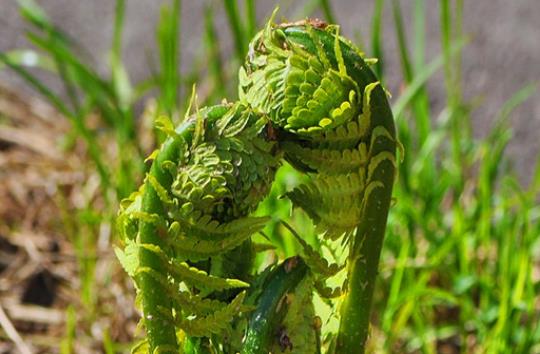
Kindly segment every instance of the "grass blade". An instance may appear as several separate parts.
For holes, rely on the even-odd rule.
[[[211,5],[205,7],[205,42],[208,54],[208,60],[210,73],[213,83],[213,95],[220,97],[225,97],[225,78],[222,59],[220,53],[219,40],[215,31],[214,24],[214,16]]]
[[[337,23],[332,9],[329,0],[320,0],[320,5],[324,15],[327,22],[332,24]]]
[[[399,2],[399,0],[392,0],[392,9],[394,21],[396,32],[396,37],[398,41],[398,45],[401,63],[403,73],[406,81],[409,82],[413,79],[413,70],[411,65],[405,36],[406,34],[403,22],[402,14]]]
[[[113,39],[110,55],[111,64],[112,81],[116,97],[120,107],[124,112],[129,110],[132,99],[132,88],[124,65],[122,61],[122,36],[124,24],[125,4],[125,0],[117,0],[116,3],[114,28]]]
[[[51,21],[43,9],[33,0],[17,0],[19,5],[20,13],[22,18],[40,30],[47,33],[51,36],[59,39],[61,42],[66,43],[74,44],[75,42],[66,34],[53,25]]]
[[[393,106],[394,115],[398,121],[399,120],[405,109],[423,86],[424,86],[429,78],[443,65],[445,60],[443,56],[440,55],[429,64],[422,71],[418,73],[414,79],[400,96]],[[467,42],[466,40],[455,41],[449,52],[451,56],[458,54]]]
[[[25,49],[15,49],[2,54],[12,63],[23,67],[38,68],[55,73],[57,72],[55,64],[49,57],[41,55],[41,54],[33,50]],[[6,65],[0,62],[0,70],[4,69]]]
[[[372,21],[371,38],[371,43],[373,56],[377,58],[378,60],[374,67],[375,72],[378,78],[382,80],[384,73],[384,59],[382,43],[382,17],[384,5],[384,0],[376,0],[374,10]]]
[[[101,179],[102,186],[106,191],[109,184],[109,179],[108,172],[102,160],[97,143],[93,134],[84,124],[83,120],[72,112],[69,109],[63,102],[62,99],[53,92],[34,76],[20,66],[12,62],[2,53],[0,53],[0,63],[2,63],[10,68],[32,87],[41,94],[62,114],[71,121],[76,131],[83,139],[86,143],[91,157],[95,164]]]
[[[12,58],[6,54],[0,52],[0,63],[9,68],[18,74],[23,80],[37,91],[47,99],[57,110],[68,118],[72,117],[72,113],[69,109],[64,103],[62,99],[53,92],[37,78],[25,69],[20,65],[14,62]]]
[[[172,115],[178,111],[177,101],[180,94],[180,83],[181,81],[178,69],[180,66],[180,17],[181,19],[180,11],[181,5],[180,0],[173,0],[172,7],[164,5],[161,9],[160,21],[157,30],[157,38],[160,62],[159,87],[161,94],[160,101],[161,107],[167,114]]]
[[[231,28],[234,40],[235,46],[236,55],[239,62],[242,62],[245,54],[247,50],[247,46],[244,27],[240,19],[238,8],[236,0],[224,0],[224,4],[230,28]]]
[[[426,27],[425,0],[415,0],[414,7],[413,23],[414,25],[414,66],[416,70],[418,70],[423,67],[425,59],[425,47]]]
[[[257,28],[256,5],[256,0],[245,0],[246,14],[246,32],[247,38],[251,38],[255,35]]]
[[[406,37],[406,32],[404,26],[403,17],[400,5],[399,0],[392,0],[392,9],[399,50],[402,70],[405,80],[409,84],[414,78],[415,73],[411,62]],[[419,138],[419,145],[422,145],[426,140],[431,129],[431,125],[429,113],[429,101],[424,87],[421,87],[413,102],[414,116]],[[423,53],[417,53],[416,54],[423,57]],[[422,46],[423,51],[423,43]]]

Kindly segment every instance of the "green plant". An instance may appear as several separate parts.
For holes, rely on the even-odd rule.
[[[295,346],[294,353],[314,353],[324,348],[334,353],[357,353],[363,351],[368,332],[370,308],[394,179],[396,142],[392,114],[382,87],[364,61],[362,53],[349,41],[339,35],[339,28],[316,20],[276,25],[271,22],[251,42],[246,62],[240,70],[239,102],[199,109],[192,98],[192,113],[176,129],[168,118],[159,118],[156,126],[168,136],[162,147],[151,155],[152,166],[141,188],[122,204],[119,221],[126,247],[116,252],[129,275],[135,278],[148,339],[136,349],[151,352],[178,352],[181,347],[185,353],[221,352],[266,353],[280,345],[282,350]],[[320,235],[320,244],[332,254],[344,253],[343,262],[335,255],[336,264],[311,246],[284,221],[302,247],[303,259],[292,258],[275,267],[270,265],[258,272],[253,259],[261,250],[251,237],[262,229],[269,218],[251,216],[268,192],[283,158],[308,177],[307,182],[286,193],[286,197],[312,219]],[[337,333],[327,332],[321,340],[312,301],[314,291],[339,311],[340,323]]]
[[[471,130],[482,99],[462,95],[461,54],[468,40],[461,27],[464,1],[440,1],[440,32],[432,27],[434,21],[427,21],[429,3],[424,0],[413,0],[413,8],[398,0],[387,1],[377,0],[373,8],[371,33],[359,23],[353,27],[355,43],[372,45],[364,49],[379,59],[374,69],[380,81],[396,88],[392,107],[401,141],[407,154],[401,158],[399,177],[394,187],[395,205],[391,207],[373,301],[372,324],[366,351],[380,353],[436,353],[447,350],[466,353],[540,353],[538,298],[540,283],[538,279],[540,220],[540,162],[530,177],[513,168],[523,156],[514,154],[510,160],[504,150],[509,142],[519,149],[526,148],[513,142],[510,121],[521,119],[512,109],[535,93],[536,83],[529,84],[504,103],[493,128],[488,132]],[[20,0],[22,13],[34,35],[48,41],[44,49],[38,44],[32,49],[14,50],[0,54],[0,71],[8,65],[71,121],[74,127],[64,140],[89,147],[87,173],[101,178],[100,198],[91,198],[83,207],[61,197],[62,221],[57,234],[67,235],[75,247],[79,264],[80,292],[83,303],[91,305],[76,309],[78,317],[67,322],[65,343],[76,348],[104,343],[103,351],[110,349],[107,338],[89,330],[93,322],[109,321],[112,317],[99,302],[109,277],[93,276],[108,260],[107,254],[97,250],[98,235],[107,230],[117,211],[116,196],[126,196],[143,177],[142,155],[155,138],[160,143],[165,134],[155,137],[145,129],[135,129],[126,142],[117,141],[132,123],[136,126],[165,112],[177,124],[187,107],[186,96],[194,81],[201,87],[201,103],[218,102],[223,97],[235,97],[236,82],[231,71],[244,57],[255,26],[256,0],[239,1],[228,15],[229,25],[238,27],[240,41],[234,41],[235,56],[231,59],[220,53],[222,29],[213,30],[220,22],[219,11],[207,12],[204,44],[194,57],[188,71],[180,71],[177,64],[180,50],[187,63],[189,51],[178,45],[181,9],[179,0],[169,2],[169,10],[162,10],[156,39],[155,76],[142,82],[130,82],[122,65],[123,0],[117,0],[114,38],[109,65],[112,76],[102,75],[75,40],[57,27],[30,0]],[[289,198],[278,198],[313,178],[284,163],[277,171],[270,193],[257,208],[255,216],[271,216],[263,230],[251,237],[255,254],[248,281],[255,294],[246,297],[244,303],[252,307],[259,297],[254,290],[272,284],[269,268],[265,276],[250,276],[262,272],[273,262],[310,252],[287,227],[288,223],[301,232],[301,240],[333,263],[343,264],[342,253],[330,253],[329,241],[319,236],[308,217],[299,207],[291,215]],[[334,15],[330,6],[335,6],[338,19],[343,16],[338,2],[315,0],[295,1],[285,0],[279,2],[288,18],[303,18],[323,13],[329,23]],[[321,345],[327,349],[332,333],[338,333],[336,304],[315,294],[313,300],[315,313],[322,318]],[[53,73],[65,81],[66,92],[56,91],[34,76],[36,67]],[[433,76],[443,67],[446,95],[427,88]],[[145,105],[148,96],[157,101],[155,112],[149,108],[141,120],[133,112]],[[439,32],[441,54],[431,53],[429,32]],[[128,346],[129,338],[111,332],[111,339],[119,351]],[[343,272],[326,280],[328,287],[339,289],[343,284]],[[399,55],[402,71],[401,79],[391,67],[392,60],[380,60]],[[396,39],[399,52],[383,52],[392,37]],[[216,9],[225,2],[205,1],[208,8]],[[89,113],[98,113],[100,123],[96,128],[94,119],[87,120]],[[394,19],[395,33],[383,20],[386,16]],[[120,159],[110,152],[122,148],[125,152]],[[235,322],[247,323],[254,310]],[[294,317],[280,319],[295,328]],[[265,303],[271,304],[272,293],[265,293]],[[473,51],[466,56],[469,64],[475,59]],[[489,101],[492,93],[488,90],[481,93]],[[310,285],[305,280],[295,293]],[[66,157],[72,152],[71,145],[66,145]],[[210,72],[206,78],[201,76],[207,66]],[[310,314],[300,320],[311,323]],[[120,103],[127,115],[121,118]],[[114,231],[109,241],[117,242]],[[154,47],[145,42],[144,50]]]

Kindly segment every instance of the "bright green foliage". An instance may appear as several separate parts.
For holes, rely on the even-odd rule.
[[[362,197],[365,183],[360,173],[351,173],[338,176],[318,175],[313,181],[300,186],[288,194],[289,197],[295,205],[305,210],[319,227],[321,232],[326,232],[333,238],[340,236],[345,233],[351,232],[357,225],[362,212]]]
[[[227,352],[266,353],[271,350],[290,349],[297,354],[321,351],[320,330],[313,310],[312,297],[315,288],[324,299],[344,295],[341,307],[343,327],[331,343],[336,353],[354,353],[366,340],[370,304],[394,177],[396,145],[392,115],[383,89],[363,60],[362,54],[348,41],[338,35],[339,27],[309,20],[297,23],[276,25],[270,21],[250,44],[246,62],[240,70],[239,102],[198,110],[176,129],[168,119],[161,118],[157,125],[168,137],[161,149],[153,155],[154,162],[142,188],[124,204],[120,218],[120,227],[126,239],[126,249],[117,253],[129,275],[135,278],[142,304],[150,351],[177,352],[177,329],[185,348],[204,346]],[[251,271],[254,252],[250,237],[264,227],[267,218],[249,216],[268,193],[282,158],[310,177],[309,181],[286,194],[295,207],[303,209],[313,220],[322,240],[326,240],[331,250],[336,240],[349,249],[346,264],[330,263],[297,234],[311,276],[305,277],[305,265],[294,271],[288,269],[294,262],[283,264],[269,275],[269,281],[257,281]],[[329,287],[325,282],[346,268],[349,279],[337,287]],[[250,320],[246,321],[245,293],[237,288],[249,288],[248,301],[256,308]],[[366,259],[372,269],[365,271]],[[245,333],[245,344],[238,343]]]
[[[315,52],[290,40],[286,33],[287,25],[274,30],[270,21],[264,31],[260,33],[250,45],[249,62],[240,71],[240,97],[254,107],[270,114],[274,123],[288,131],[295,132],[301,135],[308,135],[319,130],[328,130],[340,126],[358,116],[357,99],[360,93],[355,82],[347,74],[340,54],[339,68],[335,68],[327,57],[320,38],[314,33],[314,28],[307,30],[312,36],[311,47],[316,48]],[[335,33],[335,44],[338,49],[340,41]],[[337,27],[322,33],[334,32]]]
[[[348,294],[341,306],[341,329],[335,344],[335,351],[345,353],[362,351],[367,336],[371,299],[384,232],[394,177],[396,140],[392,115],[383,89],[363,60],[363,55],[348,41],[338,35],[339,27],[308,20],[304,22],[274,26],[270,22],[251,44],[246,65],[240,71],[240,98],[256,109],[268,114],[274,123],[285,131],[279,139],[286,158],[293,166],[311,176],[311,181],[286,194],[294,205],[303,209],[313,220],[322,236],[333,240],[343,236],[343,243],[349,244],[348,275]],[[321,293],[332,297],[342,292],[338,287],[334,292],[319,282]],[[306,252],[310,259],[314,259],[313,252]]]
[[[310,277],[306,277],[307,269],[306,264],[298,257],[292,257],[287,259],[278,266],[263,272],[255,283],[252,295],[253,301],[256,305],[249,321],[240,352],[244,354],[261,354],[270,352],[276,346],[280,347],[281,352],[292,347],[296,351],[298,346],[305,348],[312,353],[317,351],[317,345],[308,339],[315,336],[310,334],[306,331],[316,332],[312,329],[302,325],[304,331],[299,339],[304,342],[292,343],[289,335],[293,330],[287,322],[287,318],[296,319],[305,315],[314,319],[312,309],[309,303],[312,294],[305,288],[305,281],[310,282]],[[300,295],[301,302],[306,301],[307,307],[294,309],[294,313],[290,306],[294,301],[296,295]],[[300,286],[302,282],[304,286]]]
[[[233,279],[221,277],[229,272],[224,268],[218,272],[213,265],[224,263],[219,260],[226,252],[239,246],[263,227],[266,219],[247,216],[267,193],[279,161],[275,153],[275,143],[265,138],[267,121],[264,115],[254,114],[244,106],[235,104],[199,111],[181,128],[174,132],[170,129],[163,129],[169,136],[168,147],[173,146],[178,159],[160,161],[162,173],[170,179],[150,173],[143,188],[124,203],[120,219],[120,225],[127,243],[126,250],[117,252],[128,273],[135,278],[144,304],[144,282],[141,275],[145,274],[153,280],[161,293],[171,301],[170,307],[162,306],[156,314],[191,336],[207,336],[230,333],[233,316],[246,309],[242,305],[244,293],[238,294],[231,303],[219,301],[221,291],[250,285],[234,277],[240,274],[229,274]],[[156,230],[161,244],[142,242],[140,236],[143,223],[149,225]],[[159,213],[145,210],[143,201],[149,189],[153,191],[161,209]],[[156,257],[156,265],[150,266],[140,258],[141,252],[150,252]],[[211,260],[201,268],[195,262]],[[150,343],[156,348],[161,347],[153,343],[150,337]],[[146,318],[147,328],[151,321]],[[162,122],[162,126],[167,127],[168,123]]]

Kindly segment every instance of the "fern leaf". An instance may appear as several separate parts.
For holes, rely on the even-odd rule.
[[[367,162],[367,155],[365,151],[358,149],[347,149],[339,150],[306,148],[293,143],[284,143],[283,148],[287,153],[289,160],[298,161],[295,165],[298,165],[300,162],[308,166],[310,169],[319,173],[324,173],[328,175],[343,174],[356,171],[365,166]]]
[[[240,233],[232,234],[228,237],[215,240],[203,240],[196,238],[191,238],[184,235],[180,234],[173,238],[170,243],[172,247],[178,255],[184,259],[195,261],[207,259],[210,257],[218,255],[235,248],[240,245],[253,234],[249,232],[242,232]]]
[[[228,279],[217,277],[210,275],[204,271],[191,266],[184,262],[173,262],[168,265],[169,274],[177,279],[191,286],[193,286],[199,289],[211,289],[217,291],[227,289],[250,287],[248,283],[235,279]]]
[[[323,298],[328,299],[334,299],[342,296],[345,292],[347,287],[346,283],[339,287],[333,288],[329,287],[325,285],[324,281],[317,281],[314,283],[315,289],[316,289],[318,294]]]
[[[222,309],[227,306],[227,303],[217,300],[212,299],[204,298],[198,295],[191,294],[190,292],[180,290],[174,294],[173,299],[177,305],[175,309],[179,312],[183,311],[185,316],[187,312],[187,314],[191,315],[198,314],[203,314],[205,315]]]
[[[231,323],[233,319],[242,309],[242,304],[245,296],[245,292],[241,292],[225,307],[206,316],[202,317],[197,317],[193,319],[187,319],[181,318],[177,320],[177,325],[187,333],[188,335],[196,337],[209,336],[213,334],[224,334],[232,332]]]
[[[361,173],[351,173],[346,175],[331,176],[323,175],[319,175],[312,181],[302,185],[290,192],[286,194],[295,206],[302,208],[314,221],[319,230],[327,232],[330,237],[334,238],[343,234],[351,231],[358,225],[362,211],[362,200],[364,189],[364,182]]]
[[[243,233],[248,233],[253,234],[263,229],[268,221],[270,220],[270,217],[248,217],[236,219],[225,223],[218,223],[216,220],[208,219],[201,217],[200,219],[190,224],[191,231],[206,239],[218,240],[234,234]],[[206,238],[202,235],[206,235]]]
[[[349,149],[357,147],[362,138],[360,131],[359,123],[356,121],[351,121],[332,129],[326,130],[317,134],[311,134],[310,139],[311,145],[320,148],[343,149]]]
[[[169,195],[169,194],[165,188],[159,182],[155,177],[155,176],[148,174],[146,177],[148,181],[152,187],[156,192],[162,203],[166,204],[167,205],[171,205],[173,202]]]
[[[126,272],[129,276],[134,277],[137,269],[139,265],[137,254],[138,248],[137,244],[129,240],[128,239],[127,244],[123,250],[117,247],[114,248],[115,254],[119,261],[122,267]]]
[[[318,277],[328,278],[333,276],[340,272],[346,266],[344,265],[340,266],[340,265],[334,263],[330,265],[328,262],[319,252],[315,250],[304,240],[295,232],[291,232],[296,239],[301,245],[305,255],[304,259],[306,263],[311,270],[314,275]]]

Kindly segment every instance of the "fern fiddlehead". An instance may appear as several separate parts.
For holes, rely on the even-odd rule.
[[[126,270],[135,280],[141,302],[148,339],[145,349],[152,353],[178,353],[182,342],[194,344],[189,338],[206,338],[202,345],[222,352],[267,353],[274,346],[277,328],[285,322],[298,323],[290,313],[286,322],[276,307],[288,292],[303,292],[302,301],[308,302],[315,287],[323,298],[341,295],[339,332],[329,348],[337,353],[362,353],[369,326],[369,312],[394,178],[396,142],[392,114],[383,89],[354,45],[339,35],[337,26],[308,20],[290,24],[274,25],[271,21],[251,42],[245,64],[240,70],[239,102],[200,109],[175,130],[165,118],[159,124],[169,138],[156,154],[150,171],[142,187],[124,205],[120,214],[120,224],[127,246],[117,253]],[[245,291],[254,282],[249,272],[251,255],[250,236],[263,229],[266,219],[249,216],[267,194],[282,158],[310,177],[308,182],[287,193],[294,206],[303,209],[312,219],[323,239],[339,241],[349,249],[346,265],[330,264],[297,235],[310,271],[306,276],[304,262],[296,271],[284,272],[285,263],[272,273],[273,279],[260,284],[253,317],[244,324],[236,319],[253,309],[245,299]],[[325,282],[344,268],[347,272],[347,281],[338,289],[327,288]],[[313,340],[298,353],[320,352],[319,341]],[[246,337],[241,349],[231,338],[235,336]],[[285,350],[294,344],[284,341],[279,345]],[[303,281],[307,284],[296,289],[291,284]],[[301,306],[290,306],[291,311],[300,311]],[[314,315],[305,308],[305,317]]]
[[[299,169],[313,176],[313,180],[287,194],[293,204],[305,210],[326,237],[349,239],[348,286],[341,309],[341,323],[335,350],[340,353],[362,352],[369,325],[369,311],[391,196],[395,167],[395,130],[392,114],[383,89],[364,61],[361,54],[350,42],[339,36],[338,27],[308,21],[274,27],[269,24],[250,45],[249,61],[241,75],[241,96],[255,108],[269,114],[273,122],[288,133],[281,145],[286,159]]]
[[[264,137],[267,118],[238,103],[203,109],[176,130],[170,128],[170,122],[163,122],[164,130],[170,137],[158,152],[142,188],[132,196],[121,212],[121,226],[127,242],[127,248],[118,254],[128,272],[135,278],[145,316],[143,320],[148,333],[149,345],[153,352],[176,352],[176,327],[189,335],[196,336],[224,335],[231,332],[230,323],[234,314],[242,311],[243,292],[238,293],[230,302],[221,301],[214,293],[249,286],[241,279],[246,276],[224,262],[227,252],[241,246],[254,233],[262,228],[266,219],[248,216],[268,190],[279,160],[275,152],[275,143]]]

